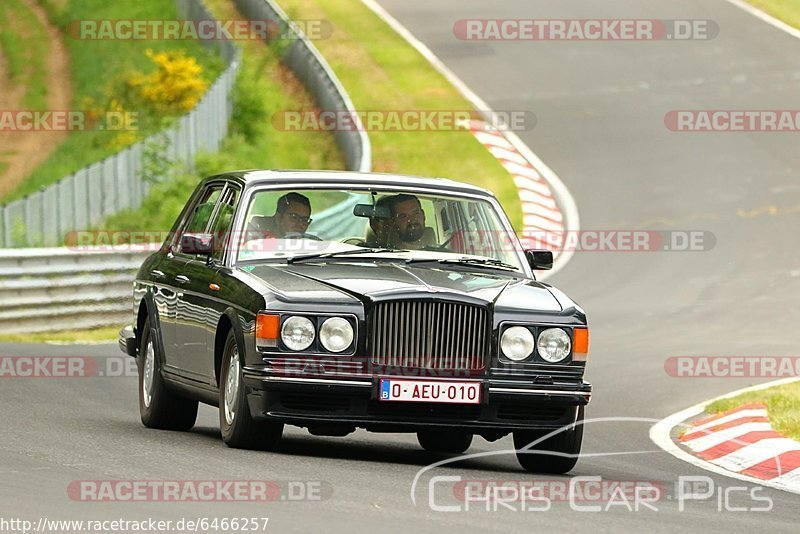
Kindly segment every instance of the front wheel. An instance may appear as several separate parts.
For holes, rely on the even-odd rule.
[[[419,444],[426,450],[430,452],[459,454],[465,452],[471,445],[473,438],[473,434],[460,431],[438,431],[426,430],[417,433]]]
[[[188,430],[193,427],[196,421],[198,406],[197,401],[184,398],[177,395],[168,389],[161,374],[161,359],[158,355],[148,317],[143,325],[139,353],[137,360],[139,375],[139,405],[141,420],[145,427],[169,430]]]
[[[581,448],[583,434],[584,406],[579,407],[575,426],[560,432],[526,449],[529,444],[540,439],[552,431],[514,431],[513,436],[518,461],[525,471],[548,474],[564,474],[573,469],[577,462]]]
[[[283,424],[278,422],[258,422],[252,418],[247,401],[241,370],[243,363],[242,355],[236,342],[232,329],[228,335],[225,345],[219,391],[219,412],[221,433],[223,441],[230,447],[234,448],[268,450],[273,449],[278,443],[283,433]]]

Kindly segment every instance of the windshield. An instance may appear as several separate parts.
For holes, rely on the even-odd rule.
[[[504,215],[498,213],[489,201],[461,197],[418,194],[412,191],[365,191],[333,189],[295,190],[269,190],[255,191],[246,207],[244,226],[239,234],[238,261],[263,260],[285,260],[322,254],[326,257],[339,254],[356,258],[365,255],[453,261],[461,259],[487,258],[506,264],[524,273],[519,256],[519,241],[504,228]]]

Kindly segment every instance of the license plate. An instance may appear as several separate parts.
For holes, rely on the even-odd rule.
[[[481,382],[472,381],[468,382],[390,379],[381,379],[379,400],[385,401],[425,402],[432,403],[477,404],[481,403]]]

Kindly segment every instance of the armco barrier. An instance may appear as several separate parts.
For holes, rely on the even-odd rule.
[[[240,64],[238,48],[230,41],[203,41],[210,46],[216,46],[227,66],[221,76],[213,83],[196,108],[181,118],[170,128],[135,144],[99,162],[90,165],[33,194],[0,207],[0,248],[58,245],[67,232],[98,225],[108,216],[125,209],[134,209],[140,206],[149,185],[141,177],[144,147],[157,137],[165,136],[169,141],[168,157],[176,162],[190,165],[198,151],[215,151],[226,136],[232,108],[231,93]],[[176,0],[178,11],[182,17],[197,21],[214,19],[200,0]]]
[[[132,284],[135,274],[148,252],[126,250],[94,251],[76,251],[60,248],[0,250],[0,334],[76,329],[116,325],[131,321],[132,305]]]
[[[133,313],[133,282],[140,265],[149,254],[158,249],[158,245],[144,247],[125,246],[112,249],[90,249],[73,250],[61,248],[0,249],[0,334],[51,331],[131,324]],[[324,237],[328,232],[343,233],[354,236],[363,235],[365,221],[353,216],[352,210],[356,200],[349,199],[315,214],[313,231]]]

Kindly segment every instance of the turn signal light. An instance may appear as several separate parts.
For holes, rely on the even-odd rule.
[[[258,313],[256,323],[256,347],[278,347],[280,316],[276,314]]]
[[[575,328],[573,332],[573,361],[587,361],[589,349],[589,328]]]

